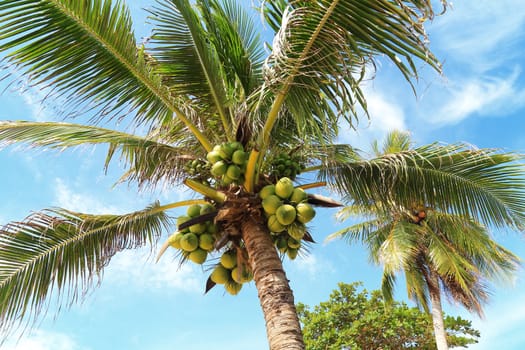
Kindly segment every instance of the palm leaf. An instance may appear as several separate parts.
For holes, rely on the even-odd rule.
[[[159,182],[176,182],[187,177],[184,166],[187,162],[204,154],[193,139],[188,139],[188,134],[184,129],[180,130],[170,129],[167,137],[163,131],[158,132],[153,130],[148,136],[140,136],[94,126],[53,122],[14,122],[6,121],[0,123],[0,146],[16,143],[27,143],[33,147],[43,147],[62,150],[63,149],[85,145],[108,144],[109,148],[105,166],[107,167],[117,151],[121,154],[121,158],[129,168],[123,179],[131,181],[136,181],[140,184],[150,184],[154,185]],[[173,145],[168,143],[172,138],[177,138],[177,144]]]
[[[62,209],[47,210],[33,214],[22,222],[11,223],[0,230],[0,329],[9,331],[15,322],[19,322],[27,317],[33,319],[42,312],[47,298],[54,293],[59,298],[66,297],[71,303],[83,297],[92,286],[95,279],[100,279],[102,271],[116,253],[125,249],[135,248],[156,242],[164,228],[170,224],[170,220],[156,203],[143,210],[123,215],[92,215],[72,212]]]
[[[350,162],[344,165],[321,169],[320,179],[332,183],[335,190],[342,194],[349,202],[366,203],[373,199],[385,204],[395,203],[410,207],[416,203],[422,203],[439,211],[470,216],[486,224],[500,227],[508,225],[519,229],[524,226],[525,212],[525,203],[521,200],[525,195],[525,175],[522,161],[524,156],[512,153],[504,153],[494,149],[473,150],[462,144],[442,146],[435,143],[409,151],[385,155],[369,160]]]
[[[73,0],[1,0],[0,5],[0,51],[6,52],[5,64],[13,66],[29,76],[32,82],[40,88],[46,88],[52,96],[62,99],[65,107],[84,112],[94,109],[102,116],[109,115],[113,116],[132,111],[136,113],[136,123],[149,122],[171,121],[173,112],[186,125],[205,147],[211,149],[211,145],[177,105],[183,105],[182,96],[172,97],[165,86],[161,85],[160,76],[153,74],[143,51],[137,48],[131,24],[131,18],[128,10],[120,1],[100,0],[89,2]],[[188,111],[189,107],[185,105],[184,110]]]
[[[254,89],[260,85],[262,78],[262,66],[265,55],[255,24],[251,17],[246,13],[245,9],[233,0],[227,0],[220,2],[216,0],[200,0],[199,4],[206,27],[209,39],[213,44],[225,73],[225,77],[231,91],[238,96],[230,96],[230,99],[238,99],[250,95]],[[234,88],[238,85],[242,86],[241,90]]]
[[[150,11],[152,20],[156,27],[151,38],[152,47],[150,51],[156,62],[155,71],[161,75],[173,93],[191,96],[195,103],[203,105],[208,115],[218,114],[222,123],[224,131],[231,141],[233,131],[230,112],[228,108],[226,86],[224,80],[224,73],[216,51],[208,37],[211,33],[206,33],[200,18],[188,0],[157,0],[158,5]]]
[[[359,0],[319,0],[313,1],[268,2],[269,6],[265,8],[265,15],[275,28],[280,22],[280,28],[274,39],[272,51],[265,74],[269,90],[274,91],[276,97],[260,141],[263,149],[268,143],[268,136],[283,105],[299,120],[298,125],[307,124],[310,117],[318,118],[332,129],[337,129],[337,116],[340,115],[352,124],[352,115],[356,115],[354,108],[356,102],[366,108],[366,103],[358,82],[364,77],[366,65],[378,55],[384,55],[390,58],[408,80],[417,73],[412,57],[417,57],[439,70],[439,65],[436,58],[430,53],[425,42],[424,19],[432,15],[432,6],[430,2],[410,1],[396,2],[385,0],[366,2]],[[329,111],[336,109],[335,115]]]

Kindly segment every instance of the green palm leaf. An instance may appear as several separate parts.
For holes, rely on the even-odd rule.
[[[170,220],[156,203],[143,210],[123,215],[92,215],[72,212],[62,209],[46,210],[32,215],[22,222],[11,223],[0,230],[0,329],[8,331],[15,321],[19,321],[28,314],[31,319],[42,312],[46,300],[53,292],[60,298],[67,297],[71,303],[82,297],[92,286],[95,279],[100,279],[102,270],[116,253],[125,249],[141,247],[147,243],[156,242],[164,228],[170,224]]]
[[[214,47],[211,44],[204,27],[198,15],[188,0],[161,0],[151,11],[151,17],[156,27],[152,36],[152,45],[151,52],[156,61],[155,71],[161,75],[173,93],[191,96],[197,104],[201,104],[209,115],[217,112],[222,122],[223,128],[231,141],[232,137],[231,116],[228,107],[226,86],[224,80],[224,73]]]
[[[184,113],[177,105],[182,105],[181,96],[173,97],[165,86],[161,85],[160,77],[154,74],[143,50],[138,50],[131,25],[131,19],[128,9],[119,1],[114,2],[98,0],[90,2],[71,0],[1,0],[0,5],[0,51],[6,52],[6,64],[11,65],[31,77],[31,82],[41,88],[47,88],[51,95],[64,100],[66,107],[84,112],[94,109],[102,116],[109,115],[114,116],[132,111],[136,113],[136,122],[151,121],[171,121],[173,112],[186,125],[205,147],[212,149],[206,139],[185,114],[191,115],[190,107],[184,106]]]
[[[226,81],[228,82],[229,90],[235,94],[228,99],[238,100],[251,94],[262,82],[262,67],[265,56],[262,44],[254,22],[241,5],[232,0],[226,0],[221,2],[214,0],[200,0],[199,4],[206,27],[209,39],[213,44],[219,59],[224,69]],[[242,90],[236,89],[237,84],[241,86]]]
[[[408,80],[417,73],[412,57],[418,57],[439,70],[437,60],[429,51],[425,42],[423,19],[432,15],[432,5],[428,2],[412,1],[394,2],[386,0],[367,2],[359,0],[319,0],[313,1],[268,2],[269,6],[265,7],[265,14],[274,28],[279,22],[280,28],[274,40],[265,75],[270,90],[275,92],[276,97],[261,139],[263,147],[268,143],[268,136],[280,109],[283,105],[299,120],[298,125],[304,125],[312,117],[320,119],[328,128],[336,129],[338,116],[342,117],[352,124],[352,115],[356,115],[354,108],[356,102],[366,108],[366,103],[359,84],[365,73],[366,66],[377,55],[384,55],[390,58]]]
[[[123,179],[136,181],[140,184],[149,184],[154,185],[159,182],[173,182],[181,180],[187,177],[183,166],[190,160],[203,155],[202,150],[184,129],[177,130],[170,127],[169,132],[152,130],[148,136],[140,136],[94,126],[53,122],[6,122],[0,122],[0,146],[15,143],[27,143],[33,147],[43,147],[57,149],[62,149],[84,145],[109,144],[109,149],[105,166],[108,166],[115,153],[119,152],[124,163],[129,169]],[[170,144],[171,139],[176,139],[177,144]]]
[[[374,198],[384,204],[390,203],[395,192],[395,203],[400,203],[407,207],[421,203],[441,211],[472,216],[487,225],[504,226],[509,225],[516,228],[522,228],[525,221],[525,205],[522,199],[525,195],[525,181],[523,175],[524,171],[521,154],[505,153],[492,149],[473,150],[464,145],[443,145],[433,144],[408,151],[385,155],[369,160],[350,162],[341,167],[325,168],[320,173],[320,179],[332,181],[335,190],[346,196],[347,200],[365,204]]]

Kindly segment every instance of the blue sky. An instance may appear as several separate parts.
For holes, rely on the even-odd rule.
[[[366,149],[373,139],[380,138],[393,128],[409,130],[418,144],[440,141],[448,143],[462,141],[480,146],[525,152],[525,71],[525,8],[521,0],[480,1],[458,1],[444,16],[436,18],[428,27],[432,49],[444,63],[444,75],[440,76],[423,67],[416,97],[389,62],[380,63],[376,78],[365,86],[372,120],[362,122],[358,130],[343,133],[342,140]],[[169,252],[155,265],[148,249],[120,253],[114,258],[106,270],[101,286],[88,295],[84,303],[65,308],[54,318],[58,306],[51,302],[47,316],[17,342],[14,337],[2,348],[9,350],[194,349],[267,350],[264,324],[254,284],[246,285],[237,297],[224,294],[219,287],[203,296],[203,290],[207,274],[199,267],[187,265],[180,269]],[[139,193],[128,185],[113,186],[119,175],[118,166],[112,167],[106,176],[102,170],[105,148],[87,149],[60,153],[11,147],[0,152],[0,161],[3,166],[0,183],[3,200],[0,204],[0,224],[23,218],[32,211],[53,206],[94,213],[113,212],[121,213],[138,209],[158,198],[164,203],[186,198],[191,194],[182,188],[160,189],[154,193]],[[379,288],[380,270],[368,264],[366,254],[361,247],[351,247],[342,242],[323,243],[324,237],[343,226],[335,223],[333,210],[319,210],[311,228],[318,243],[308,256],[284,263],[297,301],[313,305],[325,300],[339,282],[363,281],[368,289]],[[486,308],[484,320],[468,314],[456,305],[446,305],[447,313],[471,319],[482,336],[479,344],[469,348],[479,350],[498,348],[508,350],[523,349],[525,318],[525,274],[522,268],[512,283],[495,285],[491,302]],[[42,108],[38,103],[41,97],[38,91],[21,92],[9,87],[0,97],[2,120],[55,120],[52,108]],[[522,235],[512,232],[494,232],[497,240],[525,260],[525,241]],[[142,5],[132,4],[138,34],[144,32]],[[403,283],[398,283],[398,298],[405,298]]]

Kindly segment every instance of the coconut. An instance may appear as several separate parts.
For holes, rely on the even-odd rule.
[[[202,215],[210,213],[215,211],[215,207],[211,204],[207,203],[202,205],[200,211],[200,215]]]
[[[207,225],[204,223],[198,223],[196,224],[192,225],[189,227],[190,233],[201,234],[207,231]]]
[[[182,239],[183,234],[177,232],[173,234],[168,238],[168,242],[170,246],[177,249],[181,249],[180,242],[181,237]]]
[[[278,236],[275,242],[275,244],[278,250],[282,253],[284,253],[288,248],[288,241],[286,237],[287,236],[281,235],[279,236]]]
[[[209,251],[213,250],[215,239],[212,234],[205,233],[199,236],[199,247],[207,251]]]
[[[251,272],[247,266],[243,264],[242,267],[242,271],[239,266],[235,267],[231,272],[231,276],[234,281],[238,283],[245,283],[250,282],[253,278],[253,276]]]
[[[285,205],[282,205],[277,209],[275,213],[276,217],[279,222],[280,223],[285,226],[289,225],[295,221],[297,213],[295,207],[291,205],[287,204],[283,204]]]
[[[219,177],[225,174],[228,168],[228,164],[224,161],[223,160],[219,160],[212,166],[210,171],[213,176],[218,177]]]
[[[298,253],[298,249],[289,248],[286,252],[288,257],[289,257],[289,259],[293,260],[297,257]]]
[[[238,294],[242,288],[242,284],[238,283],[234,281],[229,281],[225,283],[225,289],[229,294],[234,295]]]
[[[198,236],[192,233],[190,233],[183,235],[180,240],[180,245],[181,247],[184,251],[191,252],[198,248],[199,241]]]
[[[297,220],[302,223],[304,224],[310,221],[314,218],[315,214],[315,211],[311,205],[305,202],[297,204],[296,208],[297,214]]]
[[[306,231],[306,227],[301,223],[295,221],[287,227],[287,231],[290,236],[296,240],[300,241],[304,236]]]
[[[226,170],[226,175],[232,179],[236,180],[240,178],[241,174],[241,170],[238,165],[232,164],[230,166],[229,164],[227,171]]]
[[[296,249],[298,249],[301,245],[301,241],[299,240],[297,240],[291,237],[289,237],[287,243],[289,248]]]
[[[290,202],[296,204],[308,199],[308,194],[301,188],[295,188],[292,193],[292,194],[290,198]]]
[[[223,160],[222,159],[218,151],[213,151],[215,150],[208,152],[207,156],[206,157],[208,161],[212,164],[213,164],[221,160]]]
[[[201,206],[198,204],[192,204],[194,205],[190,205],[187,209],[187,215],[192,218],[195,217],[199,216],[201,211]]]
[[[271,184],[271,185],[264,186],[260,191],[259,193],[259,197],[264,200],[267,197],[271,195],[275,195],[275,185]]]
[[[192,261],[197,264],[203,264],[206,260],[208,252],[204,250],[203,249],[197,248],[189,254],[188,258]]]
[[[264,211],[269,215],[275,214],[275,213],[280,206],[282,206],[282,201],[278,196],[274,195],[270,195],[263,199],[262,204]]]
[[[229,281],[231,276],[231,270],[227,269],[220,264],[217,264],[210,276],[210,279],[214,282],[218,284],[223,284]]]
[[[275,192],[279,197],[283,199],[287,199],[290,197],[294,190],[294,186],[292,180],[287,177],[284,177],[278,180],[278,181],[275,185]]]
[[[285,226],[280,223],[277,219],[276,215],[272,215],[268,218],[267,225],[267,226],[270,231],[271,232],[278,233],[283,232],[286,228]]]
[[[232,162],[235,164],[239,165],[243,165],[246,161],[246,153],[242,150],[236,150],[232,155]]]
[[[233,251],[224,252],[220,259],[220,262],[225,268],[232,269],[237,265],[237,260],[236,253]]]
[[[234,145],[232,148],[232,145],[228,143],[224,143],[226,144],[222,144],[219,151],[219,154],[223,160],[230,160],[233,153],[236,149]]]

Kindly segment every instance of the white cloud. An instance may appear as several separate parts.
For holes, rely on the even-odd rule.
[[[76,343],[75,339],[65,334],[50,331],[36,330],[23,337],[17,342],[17,338],[1,346],[3,350],[87,350],[87,348],[83,347]]]
[[[473,327],[479,330],[481,334],[480,343],[469,347],[474,350],[486,350],[498,348],[503,349],[521,349],[521,345],[525,344],[525,334],[522,330],[525,320],[525,304],[522,303],[525,298],[525,292],[513,294],[511,298],[506,298],[506,300],[490,306],[490,310],[487,310],[485,319],[481,320],[477,319],[473,319]],[[501,292],[502,295],[506,294]]]
[[[473,115],[503,115],[525,104],[524,100],[525,96],[525,89],[521,89],[516,85],[520,74],[516,69],[513,74],[505,78],[498,78],[484,77],[451,83],[450,87],[442,94],[446,96],[441,96],[440,100],[446,102],[437,108],[431,119],[427,116],[424,118],[432,123],[440,125],[457,123]]]
[[[204,287],[202,280],[204,273],[192,263],[187,263],[180,267],[178,261],[173,259],[169,251],[164,254],[157,264],[151,257],[147,248],[142,250],[128,251],[121,252],[114,257],[105,271],[104,282],[130,286],[139,290],[165,290],[169,292],[175,292],[179,291],[195,293],[196,292],[202,292]]]
[[[57,206],[65,208],[69,210],[93,214],[112,213],[111,214],[125,212],[120,208],[116,208],[116,207],[103,204],[100,200],[93,196],[93,192],[86,191],[80,192],[76,192],[69,187],[61,178],[55,178],[55,196],[54,201]]]
[[[430,27],[432,46],[441,48],[444,52],[445,60],[456,60],[468,63],[468,68],[478,71],[487,71],[507,60],[519,56],[515,45],[516,41],[524,38],[525,10],[522,0],[502,0],[498,1],[486,0],[476,1],[458,1],[443,17],[438,17]]]
[[[360,123],[357,127],[357,131],[341,132],[341,142],[346,143],[363,150],[368,150],[373,140],[382,140],[387,133],[395,129],[400,130],[406,130],[405,115],[401,106],[394,102],[389,100],[382,94],[374,89],[365,87],[364,91],[366,98],[368,107],[368,111],[370,115],[370,120],[366,120],[365,116],[361,119]]]
[[[334,268],[328,260],[323,258],[319,259],[312,251],[309,254],[303,255],[298,256],[294,261],[289,262],[290,268],[294,269],[300,273],[304,273],[308,274],[310,279],[315,279],[323,274],[336,272]]]

